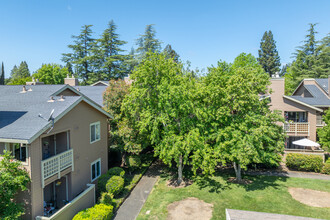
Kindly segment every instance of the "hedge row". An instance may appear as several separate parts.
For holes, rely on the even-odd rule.
[[[98,180],[97,187],[97,194],[100,195],[100,201],[99,199],[100,204],[97,204],[91,208],[83,210],[74,216],[73,220],[109,220],[112,218],[114,209],[113,196],[119,194],[123,190],[124,186],[124,181],[123,176],[125,175],[125,171],[121,168],[117,167],[109,169],[107,173],[100,176]]]
[[[323,163],[323,159],[321,156],[313,155],[309,155],[293,153],[288,153],[286,159],[286,166],[292,169],[303,171],[307,171],[320,172],[325,173],[329,172],[330,165],[324,165]]]
[[[111,220],[111,219],[113,215],[113,206],[109,205],[101,204],[96,204],[96,205],[90,208],[84,210],[80,212],[74,216],[73,220]]]

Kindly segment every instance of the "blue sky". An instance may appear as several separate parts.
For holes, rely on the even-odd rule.
[[[123,49],[130,50],[131,46],[135,47],[135,41],[142,32],[147,24],[154,24],[157,32],[157,38],[163,42],[163,48],[167,44],[171,44],[181,57],[182,60],[190,60],[193,68],[197,67],[201,69],[216,64],[219,59],[230,62],[241,52],[251,53],[257,56],[261,38],[265,30],[272,30],[282,63],[289,63],[296,46],[301,45],[308,28],[308,23],[319,23],[316,28],[318,32],[317,39],[320,39],[330,32],[330,0],[289,0],[284,1],[266,0],[199,1],[173,0],[138,0],[105,1],[97,0],[92,1],[76,0],[50,0],[44,1],[28,0],[12,0],[8,1],[1,1],[0,16],[0,62],[4,61],[6,77],[10,75],[10,70],[24,60],[28,63],[31,72],[35,71],[44,63],[61,63],[61,53],[69,52],[67,45],[72,43],[71,35],[78,35],[82,25],[93,24],[94,37],[98,37],[106,27],[111,18],[118,26],[117,31],[123,40],[129,42]]]

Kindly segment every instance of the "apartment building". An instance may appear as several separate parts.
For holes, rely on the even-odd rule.
[[[89,97],[80,92],[75,88],[68,85],[31,85],[23,86],[0,86],[0,143],[0,153],[4,150],[10,150],[16,159],[22,161],[24,167],[28,172],[31,178],[31,182],[28,190],[19,194],[17,200],[24,203],[26,212],[22,219],[70,219],[81,210],[94,205],[95,201],[95,184],[99,176],[108,170],[108,118],[112,116],[104,111],[99,104]]]
[[[292,144],[292,142],[303,138],[307,138],[315,142],[318,142],[317,129],[321,128],[325,125],[322,116],[326,110],[330,107],[330,97],[329,93],[330,77],[326,79],[304,79],[295,90],[291,96],[286,96],[284,92],[285,90],[285,83],[284,78],[272,78],[270,87],[272,90],[270,108],[273,110],[281,110],[284,118],[285,118],[284,129],[288,136],[285,146],[286,150],[293,149],[302,149],[302,147]]]

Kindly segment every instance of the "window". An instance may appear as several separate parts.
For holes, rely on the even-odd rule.
[[[306,122],[308,121],[307,116],[307,112],[285,112],[285,115],[286,121],[299,122]]]
[[[6,150],[11,151],[13,156],[15,157],[15,159],[23,162],[27,162],[28,153],[27,146],[26,144],[12,143],[7,143],[5,146]]]
[[[90,124],[90,143],[93,143],[100,140],[100,122],[98,122]]]
[[[95,181],[101,174],[101,159],[99,159],[95,161],[91,164],[91,182]]]

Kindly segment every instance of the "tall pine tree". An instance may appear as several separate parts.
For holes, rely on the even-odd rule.
[[[166,46],[163,51],[164,54],[167,59],[172,58],[177,64],[179,61],[179,56],[173,48],[172,50],[172,46],[170,44],[166,45]]]
[[[271,76],[276,73],[280,71],[280,58],[278,54],[278,52],[276,48],[276,43],[274,39],[273,40],[273,35],[271,31],[269,30],[268,32],[266,31],[263,36],[260,45],[260,50],[258,51],[259,55],[258,61],[265,71]]]
[[[4,85],[5,83],[5,78],[4,65],[2,61],[2,65],[0,71],[0,85]]]
[[[156,32],[152,24],[148,25],[147,25],[145,29],[145,33],[142,35],[139,36],[141,37],[137,39],[137,46],[138,44],[137,53],[141,56],[143,57],[146,53],[147,52],[159,53],[161,49],[161,42],[157,39],[156,38]]]
[[[308,34],[305,37],[304,45],[298,47],[295,53],[295,59],[292,64],[288,69],[288,73],[285,75],[286,83],[286,94],[291,94],[301,81],[305,78],[327,78],[329,74],[330,70],[330,39],[329,35],[324,38],[319,44],[315,36],[317,33],[315,29],[316,24],[309,24]]]
[[[84,84],[87,84],[91,75],[93,74],[93,63],[95,59],[93,56],[93,51],[95,47],[95,39],[92,38],[92,33],[91,27],[94,25],[84,25],[81,29],[81,33],[77,36],[73,35],[72,37],[75,43],[67,46],[72,50],[72,53],[64,53],[62,59],[65,63],[70,62],[74,65],[78,77],[82,79]]]
[[[112,19],[108,25],[108,27],[103,33],[100,39],[98,39],[101,56],[100,55],[102,65],[101,67],[103,74],[104,72],[103,80],[109,80],[115,78],[115,79],[119,78],[123,78],[126,72],[123,67],[123,63],[127,58],[127,54],[126,56],[121,54],[124,50],[120,48],[128,42],[119,39],[119,35],[116,32],[117,27]]]

